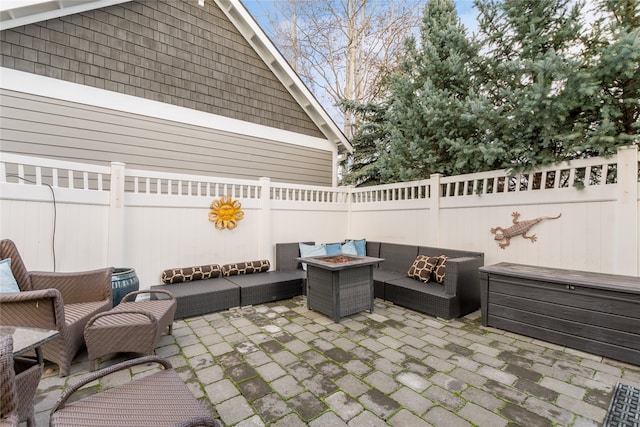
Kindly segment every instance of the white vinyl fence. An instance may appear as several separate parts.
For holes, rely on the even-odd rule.
[[[335,242],[350,238],[482,251],[487,265],[503,261],[640,276],[640,205],[639,154],[636,146],[619,150],[616,157],[578,160],[511,177],[505,170],[450,177],[435,175],[426,180],[362,188],[342,187],[317,187],[259,180],[242,180],[127,169],[125,164],[114,162],[110,167],[81,164],[0,152],[0,237],[15,240],[29,270],[69,271],[113,266],[135,268],[144,288],[159,283],[162,270],[173,267],[267,259],[274,263],[275,243],[304,241]],[[218,230],[208,217],[211,202],[227,195],[240,202],[245,215],[234,230]],[[512,226],[512,212],[520,212],[520,221],[561,216],[536,223],[526,235],[537,235],[535,242],[517,236],[502,250],[489,229],[499,226],[505,228]]]

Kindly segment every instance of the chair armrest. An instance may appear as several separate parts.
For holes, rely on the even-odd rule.
[[[145,310],[131,309],[133,310],[113,310],[99,313],[93,316],[87,323],[85,327],[85,330],[90,327],[98,320],[104,317],[115,316],[125,314],[135,314],[145,316],[147,317],[157,330],[157,320],[155,316],[151,313]]]
[[[56,330],[60,330],[64,325],[65,314],[63,300],[60,292],[56,289],[44,289],[42,290],[27,291],[16,293],[4,294],[0,294],[0,324],[4,325],[30,327]]]
[[[79,272],[68,272],[63,273],[55,272],[29,272],[32,283],[33,290],[41,289],[56,288],[61,294],[63,299],[66,304],[80,303],[92,301],[111,300],[111,280],[113,268],[104,268],[102,269]]]
[[[171,292],[164,290],[155,290],[150,289],[146,290],[133,291],[129,293],[124,296],[120,302],[126,302],[135,301],[136,296],[142,294],[149,294],[151,300],[151,295],[166,295],[166,298],[156,298],[154,299],[163,300],[170,299],[175,299],[175,296]]]
[[[164,369],[172,369],[172,365],[168,360],[155,356],[146,356],[122,362],[89,374],[85,377],[72,384],[65,389],[51,411],[51,415],[58,410],[64,408],[67,401],[72,394],[79,389],[89,383],[103,377],[115,372],[131,368],[131,367],[150,363],[157,363],[163,366]]]

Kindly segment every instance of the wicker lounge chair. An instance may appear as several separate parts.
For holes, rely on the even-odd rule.
[[[41,376],[42,366],[37,360],[19,357],[13,357],[13,339],[11,335],[0,335],[0,426],[11,426],[26,421],[28,427],[35,427],[34,408],[34,398]]]
[[[18,401],[18,412],[19,422],[27,421],[27,427],[35,427],[34,406],[34,399],[41,378],[43,366],[35,359],[19,357],[14,357],[14,363],[16,390]]]
[[[220,426],[217,420],[213,419],[195,398],[181,378],[171,367],[170,362],[155,356],[148,356],[123,362],[90,374],[67,388],[55,404],[50,415],[50,426],[81,427],[102,426],[106,427],[123,426],[131,427],[140,426]],[[67,402],[75,392],[87,384],[110,374],[152,362],[158,363],[165,368],[148,375],[97,394],[92,395],[70,403]]]
[[[60,331],[59,336],[42,347],[43,358],[59,365],[61,377],[69,374],[71,362],[84,343],[84,328],[89,319],[97,313],[108,310],[112,307],[111,294],[111,284],[112,268],[105,268],[91,271],[72,273],[28,272],[14,243],[6,239],[0,241],[0,259],[11,258],[11,269],[20,289],[19,293],[0,293],[0,325],[33,327]]]
[[[18,417],[17,396],[15,382],[15,377],[13,357],[13,338],[9,335],[1,335],[0,338],[0,427],[18,426]]]

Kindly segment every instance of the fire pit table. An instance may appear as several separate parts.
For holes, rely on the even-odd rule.
[[[373,265],[385,261],[382,258],[341,254],[336,255],[295,258],[299,261],[307,264],[307,305],[309,309],[318,311],[332,318],[337,323],[343,317],[366,310],[373,312],[374,308]]]

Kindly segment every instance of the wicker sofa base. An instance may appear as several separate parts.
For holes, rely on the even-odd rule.
[[[380,242],[367,242],[367,255],[385,259],[373,272],[375,296],[402,306],[430,315],[447,319],[463,316],[480,308],[480,286],[477,269],[484,265],[484,253],[470,251]],[[438,256],[442,254],[448,256],[445,279],[442,284],[432,282],[424,283],[408,277],[407,272],[415,259],[417,255]]]
[[[263,273],[246,275],[241,275],[226,277],[227,280],[239,287],[240,291],[240,305],[242,306],[259,304],[278,300],[289,299],[302,294],[302,289],[304,276],[303,271],[272,271]]]
[[[437,283],[423,283],[408,277],[403,277],[384,282],[384,290],[386,300],[391,301],[395,304],[420,312],[447,319],[454,318],[460,316],[460,309],[457,303],[457,298],[453,295],[447,295],[444,291],[442,285]]]
[[[366,256],[385,258],[384,262],[373,266],[374,296],[417,311],[447,319],[463,316],[480,308],[480,287],[477,269],[484,265],[484,254],[477,252],[366,241]],[[196,316],[240,306],[253,305],[283,299],[288,299],[298,295],[306,294],[306,273],[296,259],[300,256],[298,242],[276,244],[276,270],[262,273],[223,277],[178,284],[150,286],[152,290],[165,290],[174,294],[178,305],[175,318],[180,319]],[[444,254],[450,257],[447,261],[447,273],[443,284],[423,283],[407,277],[408,270],[418,254],[433,256]],[[315,242],[303,242],[311,245]]]
[[[217,278],[176,284],[151,286],[151,290],[162,290],[170,292],[176,299],[177,303],[177,307],[175,315],[175,319],[182,319],[228,309],[232,307],[240,306],[240,290],[238,286],[222,277]]]
[[[278,300],[287,299],[303,294],[306,273],[295,259],[299,254],[298,243],[288,243],[284,244],[276,244],[276,270],[265,272],[213,278],[176,284],[168,284],[151,286],[151,290],[164,290],[169,292],[177,299],[176,319],[182,319],[228,309],[234,307],[259,304]]]
[[[366,241],[366,255],[370,257],[383,258],[383,262],[373,266],[373,296],[429,315],[450,319],[468,314],[480,308],[480,286],[477,269],[484,265],[484,254],[480,252],[371,241]],[[424,283],[408,277],[407,272],[418,255],[438,256],[443,255],[449,256],[444,283]],[[281,243],[275,246],[280,248],[280,258],[277,265],[286,264],[288,268],[296,268],[297,264],[295,258],[299,254],[297,241],[296,243]],[[315,242],[303,242],[311,245]]]

